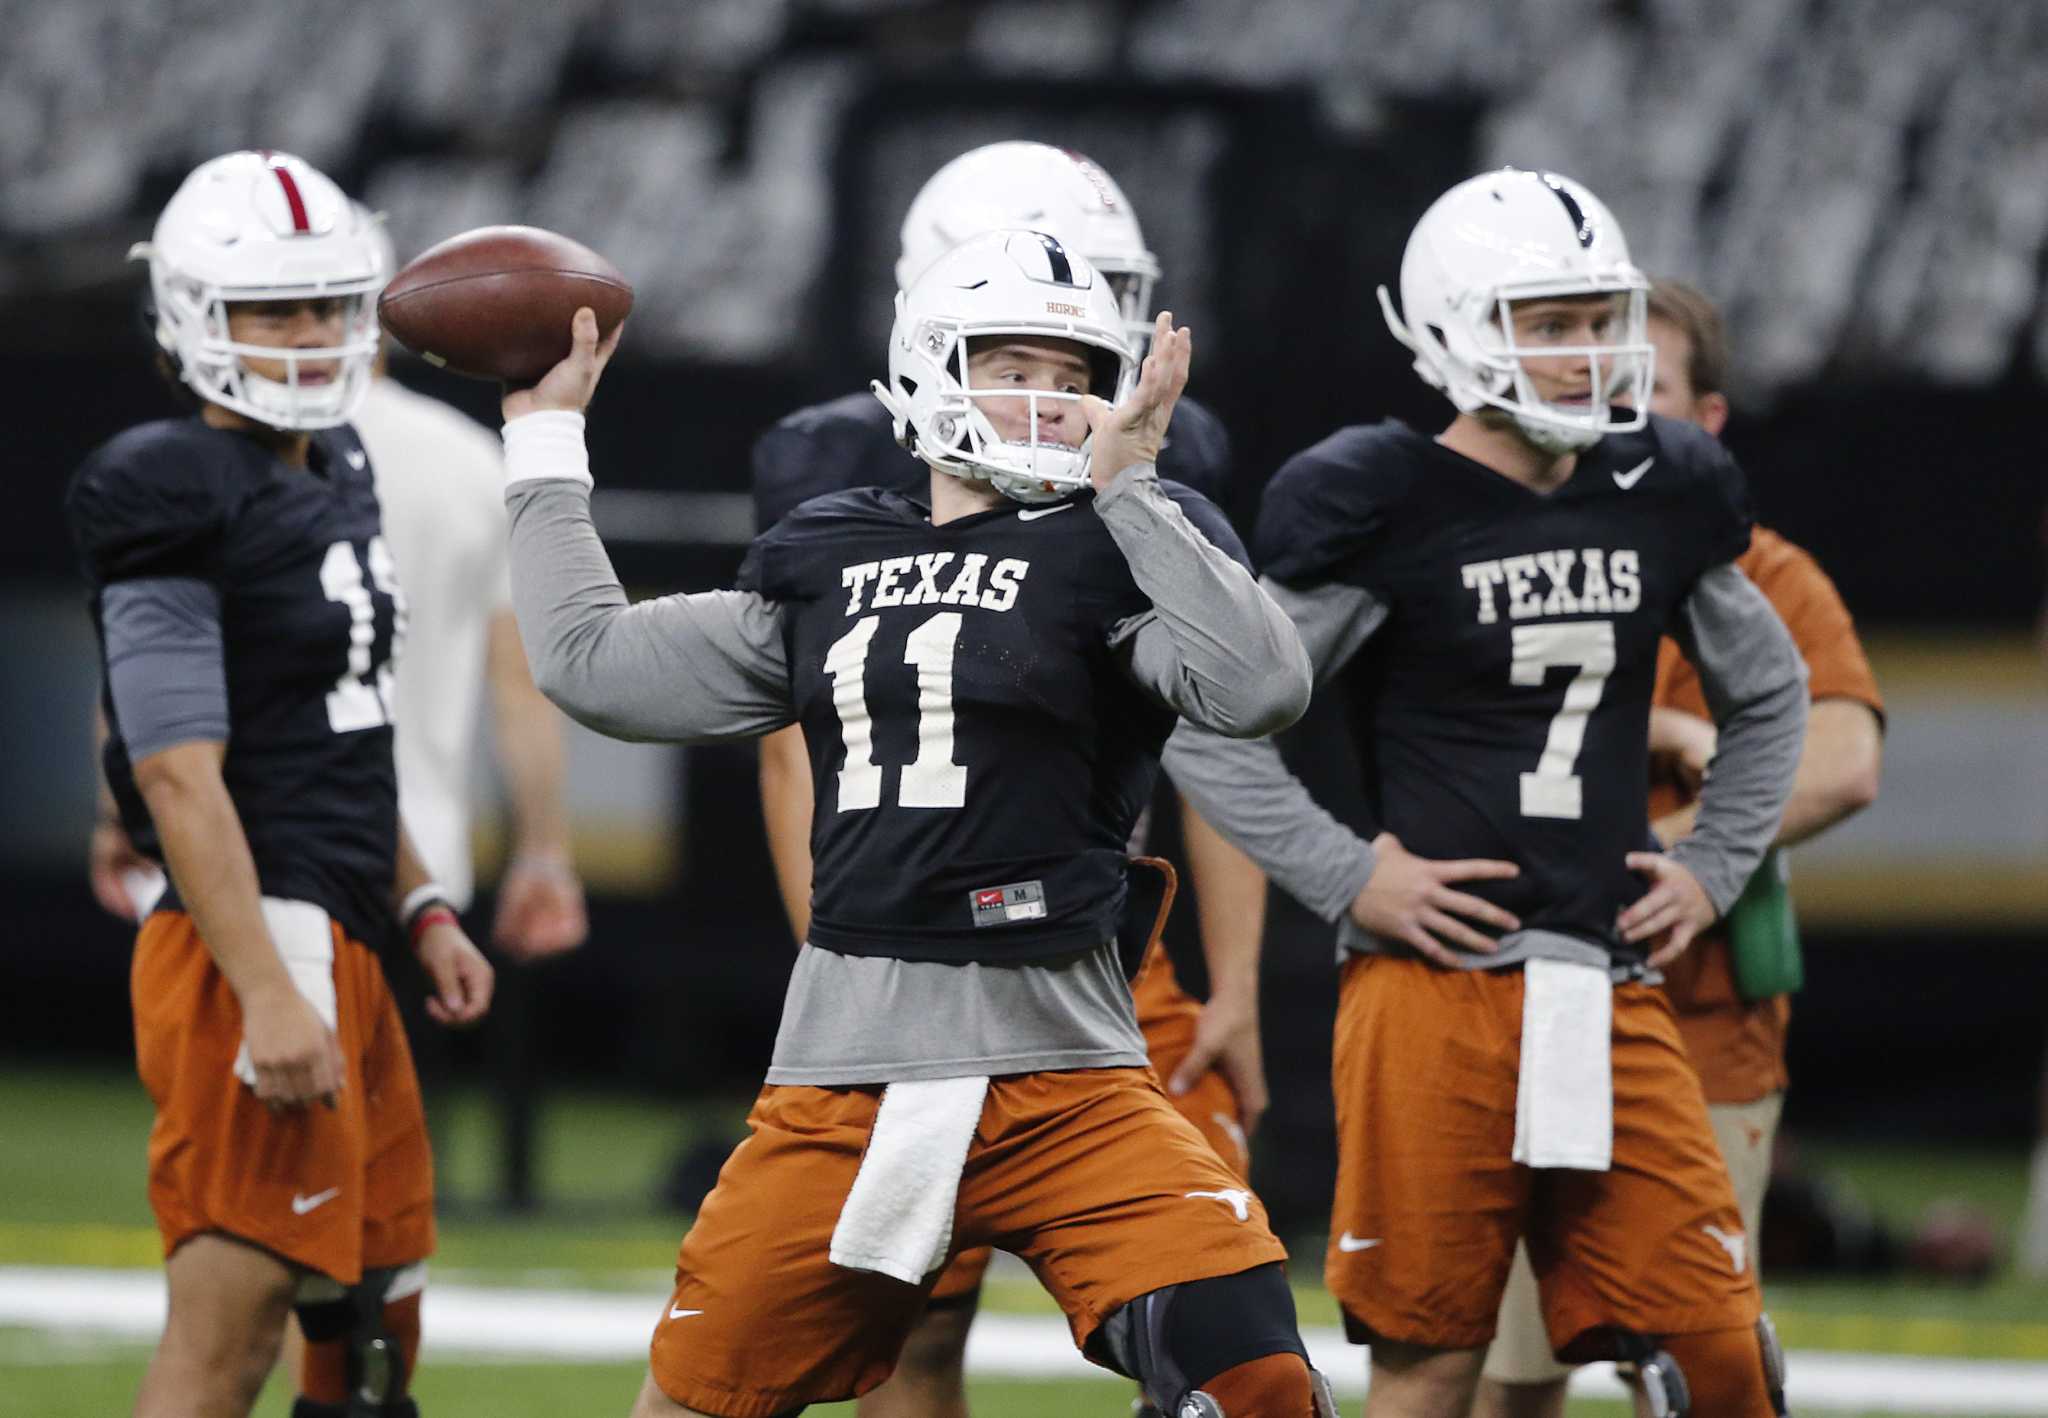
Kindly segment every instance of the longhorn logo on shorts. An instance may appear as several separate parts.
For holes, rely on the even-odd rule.
[[[1212,1199],[1229,1207],[1239,1223],[1249,1220],[1249,1203],[1252,1199],[1252,1193],[1243,1189],[1230,1188],[1218,1191],[1192,1191],[1184,1195],[1189,1198]]]
[[[1746,1267],[1746,1234],[1740,1231],[1731,1233],[1723,1231],[1715,1225],[1707,1224],[1702,1227],[1703,1231],[1727,1252],[1734,1274],[1741,1275]]]

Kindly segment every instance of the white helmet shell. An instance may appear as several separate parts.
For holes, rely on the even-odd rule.
[[[1630,259],[1624,234],[1604,204],[1579,183],[1552,173],[1505,168],[1468,179],[1443,194],[1420,218],[1407,243],[1401,269],[1401,311],[1397,315],[1384,285],[1378,293],[1389,328],[1416,355],[1414,368],[1427,383],[1444,391],[1462,413],[1490,406],[1509,412],[1529,442],[1556,453],[1578,451],[1607,433],[1641,427],[1646,420],[1655,358],[1646,325],[1647,280]],[[1512,303],[1546,296],[1624,295],[1623,330],[1614,344],[1516,348],[1510,310]],[[1593,368],[1591,404],[1571,407],[1548,403],[1538,396],[1521,364],[1524,357],[1588,356]]]
[[[969,375],[970,342],[983,337],[1010,335],[1069,340],[1085,348],[1093,370],[1090,392],[1114,403],[1130,386],[1135,363],[1109,283],[1088,263],[1047,232],[996,229],[973,236],[942,256],[906,290],[899,292],[889,348],[888,381],[871,387],[894,417],[897,440],[939,472],[992,484],[1006,495],[1023,502],[1051,501],[1088,485],[1088,439],[1075,446],[1038,439],[1040,408],[1057,401],[1080,402],[1078,393],[972,387]],[[1029,399],[1029,438],[1006,442],[975,398]]]
[[[150,242],[136,245],[129,256],[148,260],[158,341],[186,385],[202,398],[278,429],[308,430],[340,425],[354,412],[367,388],[378,341],[373,298],[387,276],[372,220],[330,180],[298,157],[271,151],[242,151],[207,161],[192,172],[163,209]],[[345,313],[343,340],[332,347],[287,349],[234,342],[229,336],[227,307],[235,302],[341,297]],[[282,381],[259,377],[242,365],[250,357],[282,361],[286,371]],[[337,366],[326,381],[302,382],[300,373],[312,364]]]
[[[1055,237],[1070,253],[1078,253],[1106,279],[1120,307],[1128,339],[1134,349],[1142,349],[1151,332],[1153,287],[1160,275],[1160,267],[1122,190],[1107,172],[1079,153],[1037,142],[1007,141],[981,146],[953,159],[929,178],[908,207],[901,230],[901,253],[894,272],[899,290],[906,290],[943,254],[977,233],[1003,228],[1037,230]]]

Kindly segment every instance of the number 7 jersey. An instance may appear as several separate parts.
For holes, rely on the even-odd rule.
[[[949,961],[1023,961],[1100,947],[1112,938],[1124,894],[1125,845],[1156,778],[1159,752],[1176,716],[1127,674],[1117,642],[1151,607],[1087,495],[1038,507],[1009,503],[935,527],[921,502],[897,492],[863,488],[807,501],[753,543],[737,582],[781,607],[795,713],[804,730],[815,783],[812,944],[844,954]],[[1162,484],[1207,539],[1242,562],[1244,554],[1220,512],[1196,493]]]
[[[1517,879],[1464,886],[1517,914],[1526,929],[1557,931],[1635,957],[1613,929],[1617,913],[1645,890],[1624,864],[1626,853],[1651,848],[1646,815],[1647,725],[1660,640],[1703,573],[1740,555],[1750,536],[1745,485],[1721,445],[1690,426],[1654,418],[1643,432],[1610,436],[1580,455],[1573,477],[1548,495],[1537,493],[1396,422],[1344,429],[1288,462],[1263,499],[1258,544],[1263,573],[1294,591],[1356,606],[1371,636],[1341,668],[1371,823],[1423,858],[1501,858],[1521,866]]]

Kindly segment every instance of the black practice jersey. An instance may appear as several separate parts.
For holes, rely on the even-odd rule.
[[[89,456],[70,483],[67,514],[92,590],[96,629],[103,588],[136,578],[187,578],[208,582],[219,595],[229,721],[223,776],[250,846],[263,894],[310,901],[326,909],[355,939],[381,946],[390,927],[398,817],[391,720],[391,667],[404,616],[366,454],[351,427],[315,432],[307,470],[290,467],[252,437],[207,427],[197,416],[142,425],[116,437]],[[158,838],[136,784],[111,694],[102,693],[110,728],[103,763],[126,829],[145,854],[161,857]]]
[[[1288,462],[1267,488],[1256,540],[1264,573],[1300,591],[1333,584],[1361,588],[1386,607],[1388,617],[1344,670],[1373,823],[1425,858],[1506,858],[1522,868],[1515,880],[1463,885],[1514,912],[1526,928],[1557,930],[1633,956],[1613,928],[1618,911],[1644,893],[1644,882],[1624,867],[1625,853],[1651,848],[1646,815],[1647,724],[1660,639],[1700,575],[1746,549],[1750,526],[1745,481],[1720,444],[1691,425],[1654,418],[1643,431],[1609,436],[1581,455],[1572,478],[1548,496],[1533,492],[1396,421],[1344,429]]]
[[[757,530],[766,531],[805,500],[828,493],[866,487],[886,488],[924,496],[929,467],[895,442],[891,415],[871,393],[859,393],[802,409],[781,419],[758,438],[753,448],[751,478]],[[1213,502],[1224,502],[1230,473],[1230,446],[1227,432],[1214,414],[1184,395],[1176,404],[1157,466],[1160,478],[1183,484]]]
[[[1135,683],[1108,642],[1114,628],[1151,607],[1086,492],[1056,504],[1004,505],[934,528],[922,502],[899,492],[865,488],[809,500],[755,540],[737,582],[782,606],[794,709],[805,733],[815,785],[811,943],[842,953],[933,960],[1026,960],[1101,946],[1112,938],[1124,895],[1125,845],[1156,778],[1159,752],[1176,716]],[[1165,487],[1209,541],[1242,562],[1245,553],[1220,512],[1192,490]]]

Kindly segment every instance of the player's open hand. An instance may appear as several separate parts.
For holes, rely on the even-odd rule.
[[[1679,957],[1699,932],[1712,924],[1718,914],[1698,879],[1676,859],[1660,853],[1638,852],[1626,855],[1626,866],[1651,882],[1650,890],[1618,916],[1617,927],[1626,942],[1649,943],[1648,964],[1656,968]]]
[[[1372,842],[1377,864],[1349,910],[1355,923],[1381,937],[1403,941],[1434,963],[1457,968],[1459,951],[1489,955],[1498,949],[1498,941],[1467,922],[1477,922],[1503,932],[1519,929],[1519,920],[1511,913],[1482,898],[1454,889],[1457,882],[1512,879],[1520,874],[1513,862],[1491,859],[1430,860],[1408,852],[1392,832],[1383,832]]]
[[[451,917],[426,925],[414,951],[434,990],[425,1003],[426,1013],[436,1022],[449,1027],[466,1027],[480,1021],[489,1009],[494,986],[494,969]]]
[[[557,955],[581,946],[589,931],[583,887],[572,866],[560,856],[524,854],[516,856],[499,885],[497,913],[493,926],[493,943],[512,960],[525,962]]]
[[[582,307],[575,314],[572,321],[572,351],[530,389],[508,389],[502,400],[501,413],[506,422],[523,415],[544,410],[582,412],[592,399],[604,369],[622,337],[625,326],[623,320],[605,339],[599,340],[596,316],[590,307]]]
[[[253,1090],[257,1098],[275,1111],[319,1101],[333,1107],[346,1078],[346,1063],[335,1035],[311,1005],[287,980],[272,989],[242,997],[243,1040],[254,1076]]]
[[[1239,994],[1213,993],[1197,1018],[1195,1040],[1168,1082],[1168,1091],[1178,1097],[1193,1088],[1211,1067],[1220,1070],[1231,1085],[1238,1101],[1238,1121],[1248,1139],[1255,1131],[1270,1099],[1263,1067],[1257,1001]]]
[[[1173,328],[1171,311],[1161,311],[1157,317],[1151,348],[1142,364],[1137,384],[1129,396],[1115,406],[1092,394],[1083,397],[1081,407],[1092,433],[1089,476],[1098,492],[1106,489],[1120,471],[1135,464],[1156,463],[1173,410],[1187,382],[1191,361],[1191,332],[1185,327]]]

